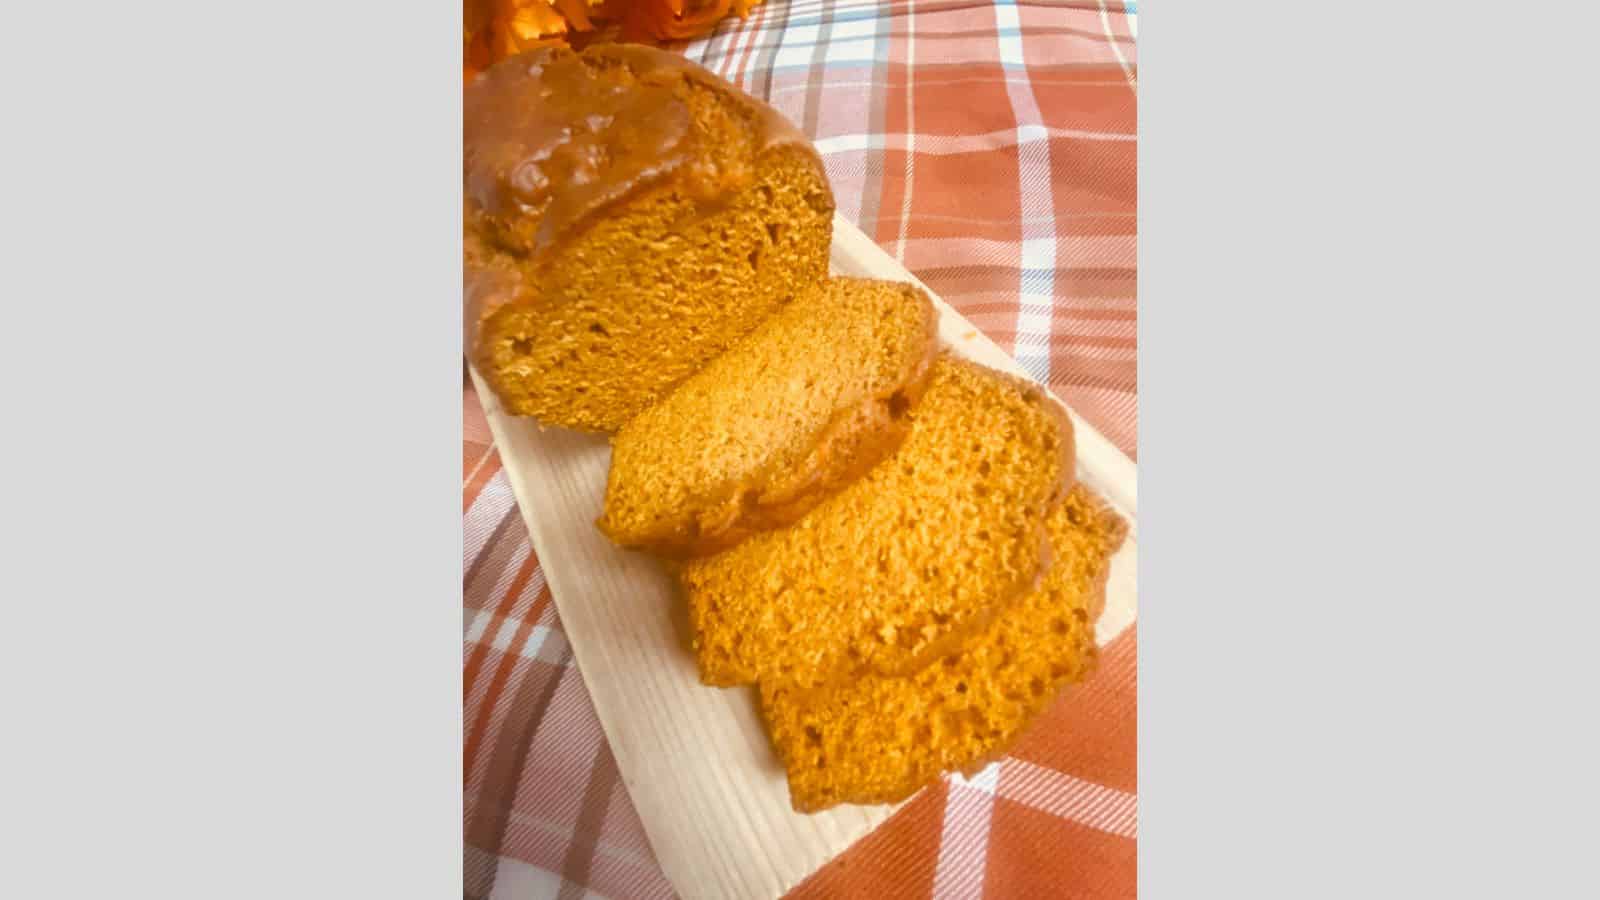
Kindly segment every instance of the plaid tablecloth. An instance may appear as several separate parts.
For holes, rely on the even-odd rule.
[[[903,2],[773,0],[681,50],[781,110],[814,140],[825,161],[839,209],[1130,455],[1135,454],[1135,13],[1132,2]],[[584,688],[470,384],[464,399],[465,888],[469,898],[671,897],[672,890],[658,869]],[[793,892],[793,897],[1126,897],[1136,893],[1135,632],[1131,627],[1108,646],[1096,677],[1058,702],[1010,756],[969,780],[954,777],[931,789]]]

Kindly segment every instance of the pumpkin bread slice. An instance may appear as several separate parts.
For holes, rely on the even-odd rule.
[[[924,390],[937,350],[936,313],[926,294],[911,284],[836,277],[816,285],[737,345],[624,426],[615,437],[600,528],[618,544],[672,558],[706,555],[730,547],[753,533],[788,525],[898,448],[909,428],[908,409]]]
[[[1035,584],[1047,561],[1043,519],[1072,483],[1073,430],[1062,408],[1037,386],[944,353],[935,361],[929,387],[909,412],[910,432],[897,452],[785,529],[760,533],[721,554],[684,563],[677,574],[687,599],[693,646],[703,682],[721,686],[761,681],[804,688],[863,673],[906,674],[946,651]]]
[[[761,685],[761,706],[771,740],[787,771],[792,804],[797,811],[812,812],[840,803],[891,803],[904,799],[948,770],[972,773],[1005,752],[1063,688],[1088,676],[1097,660],[1094,625],[1103,607],[1109,560],[1125,539],[1126,522],[1086,488],[1078,484],[1046,520],[1054,561],[1040,587],[1006,610],[961,649],[907,678],[869,677],[826,691],[801,692],[785,686]]]

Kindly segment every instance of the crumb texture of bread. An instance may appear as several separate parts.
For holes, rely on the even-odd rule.
[[[593,45],[580,54],[565,48],[545,48],[498,62],[470,85],[465,96],[464,300],[467,353],[507,412],[582,431],[613,432],[792,300],[798,289],[826,277],[834,204],[820,159],[807,140],[775,111],[680,55],[639,45]]]
[[[958,650],[909,677],[868,677],[831,689],[807,692],[762,684],[761,707],[773,744],[787,771],[792,805],[800,812],[817,811],[842,802],[870,804],[899,802],[949,770],[971,773],[1004,753],[1063,688],[1087,678],[1097,661],[1094,624],[1102,608],[1109,560],[1125,539],[1126,523],[1087,488],[1078,484],[1046,520],[1054,561],[1040,587],[1009,608]]]
[[[755,533],[789,524],[898,448],[910,426],[908,411],[925,387],[937,349],[937,316],[926,294],[911,284],[837,277],[814,286],[735,346],[625,425],[614,438],[601,529],[620,545],[677,558],[711,554]]]
[[[1037,386],[945,353],[935,361],[926,393],[908,412],[911,430],[899,450],[785,529],[760,533],[715,556],[686,561],[677,572],[688,606],[694,649],[703,682],[723,686],[756,682],[811,687],[864,673],[908,674],[992,618],[999,608],[1035,586],[1046,561],[1045,515],[1072,484],[1072,426],[1060,407]]]

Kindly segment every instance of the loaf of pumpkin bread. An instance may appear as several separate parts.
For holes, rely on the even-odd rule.
[[[623,427],[614,438],[601,529],[620,545],[678,558],[706,555],[730,547],[752,534],[791,523],[899,447],[910,426],[908,411],[924,390],[937,350],[937,316],[927,295],[911,284],[837,277],[815,285],[724,354]]]
[[[819,156],[807,140],[775,111],[678,54],[638,45],[602,44],[577,53],[563,47],[539,49],[498,62],[467,87],[464,103],[465,351],[505,410],[549,424],[612,433],[826,274],[834,203]]]

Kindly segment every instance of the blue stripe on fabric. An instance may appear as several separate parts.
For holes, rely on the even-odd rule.
[[[1050,368],[1050,361],[1048,347],[1042,351],[1017,344],[1014,356],[1019,366],[1034,382],[1042,384],[1047,381]]]
[[[1025,268],[1020,270],[1020,285],[1022,293],[1053,296],[1055,273],[1054,269]]]

